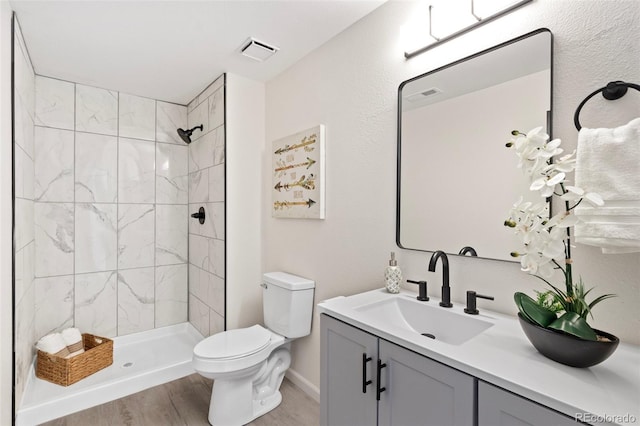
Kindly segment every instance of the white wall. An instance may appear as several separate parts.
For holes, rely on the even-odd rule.
[[[227,303],[227,330],[262,323],[262,296],[260,284],[263,270],[262,253],[270,250],[269,244],[260,245],[263,240],[261,211],[264,205],[264,193],[261,182],[266,179],[262,167],[261,159],[265,152],[265,84],[232,74],[227,74],[227,103],[226,107],[227,139],[226,149],[227,153],[227,199],[226,229],[227,241],[226,255],[227,267],[226,299]]]
[[[411,19],[416,2],[389,2],[349,28],[268,83],[266,87],[266,148],[274,140],[320,123],[326,124],[326,220],[272,219],[267,199],[261,202],[265,240],[263,251],[265,269],[290,271],[316,280],[316,302],[339,295],[348,295],[382,286],[384,270],[390,250],[400,251],[399,262],[406,278],[429,279],[431,294],[439,295],[441,275],[427,273],[428,253],[401,251],[395,246],[395,217],[396,99],[398,86],[402,81],[540,27],[548,27],[554,33],[554,135],[563,139],[568,149],[575,144],[577,133],[572,120],[575,107],[590,92],[612,80],[640,81],[640,68],[637,37],[640,13],[637,1],[537,0],[524,8],[407,62],[403,56],[404,47],[399,43],[401,26]],[[597,249],[580,246],[574,250],[574,268],[589,285],[598,286],[597,292],[615,292],[619,298],[605,302],[596,309],[595,327],[611,331],[627,342],[640,343],[640,318],[636,313],[640,305],[640,254],[603,256]],[[494,302],[482,301],[479,306],[515,314],[512,298],[513,291],[540,288],[537,280],[524,274],[515,263],[462,258],[451,258],[452,300],[462,302],[465,290],[472,289],[497,297]],[[596,99],[584,108],[581,119],[586,126],[615,126],[639,114],[638,94],[633,94],[612,104]],[[319,320],[316,312],[311,335],[294,343],[292,369],[317,386],[319,382]],[[263,172],[263,193],[268,194],[272,180]],[[263,169],[268,170],[271,156],[264,154]]]
[[[12,205],[12,169],[11,149],[12,145],[11,122],[11,19],[12,11],[7,1],[0,1],[0,424],[6,425],[11,424],[12,418],[12,275],[11,267],[13,246],[12,241],[12,221],[11,217]]]

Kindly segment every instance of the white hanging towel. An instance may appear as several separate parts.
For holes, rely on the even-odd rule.
[[[604,200],[604,206],[590,206],[583,202],[575,208],[575,214],[581,220],[575,227],[575,242],[600,247],[604,253],[623,253],[640,252],[640,118],[636,118],[625,125],[611,129],[603,128],[595,129],[581,128],[578,137],[575,176],[575,185],[589,192],[597,192]]]

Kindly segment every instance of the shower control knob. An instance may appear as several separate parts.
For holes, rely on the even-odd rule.
[[[191,217],[194,218],[198,219],[200,224],[204,224],[205,222],[205,211],[204,207],[200,207],[198,211],[198,212],[191,214]]]

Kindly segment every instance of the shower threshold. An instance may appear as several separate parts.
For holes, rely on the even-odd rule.
[[[204,338],[190,323],[183,323],[175,325],[114,338],[114,352],[112,365],[68,387],[61,386],[36,378],[33,365],[30,370],[29,377],[20,408],[17,413],[16,426],[29,426],[38,424],[98,405],[165,383],[181,378],[194,373],[191,363],[194,346]]]

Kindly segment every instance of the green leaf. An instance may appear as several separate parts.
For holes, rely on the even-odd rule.
[[[550,324],[547,326],[549,328],[565,332],[585,340],[597,341],[597,336],[595,332],[588,324],[585,319],[575,312],[567,312],[561,316]]]
[[[514,294],[514,300],[520,312],[528,319],[532,322],[546,328],[551,323],[557,318],[556,314],[552,311],[538,304],[534,299],[523,293],[518,292]]]
[[[525,293],[517,292],[515,293],[514,294],[514,301],[520,313],[527,319],[532,323],[536,323],[528,315],[525,311],[522,306],[521,301],[522,296],[527,296],[523,294]]]
[[[592,308],[597,304],[602,301],[610,298],[617,297],[616,295],[612,294],[606,294],[598,297],[591,302],[586,308],[586,312],[584,316],[582,317],[586,317],[587,313],[591,315],[592,319],[593,317]]]
[[[606,295],[602,295],[593,300],[588,306],[589,310],[590,310],[598,303],[604,300],[615,297],[617,296],[614,294],[604,294]]]

